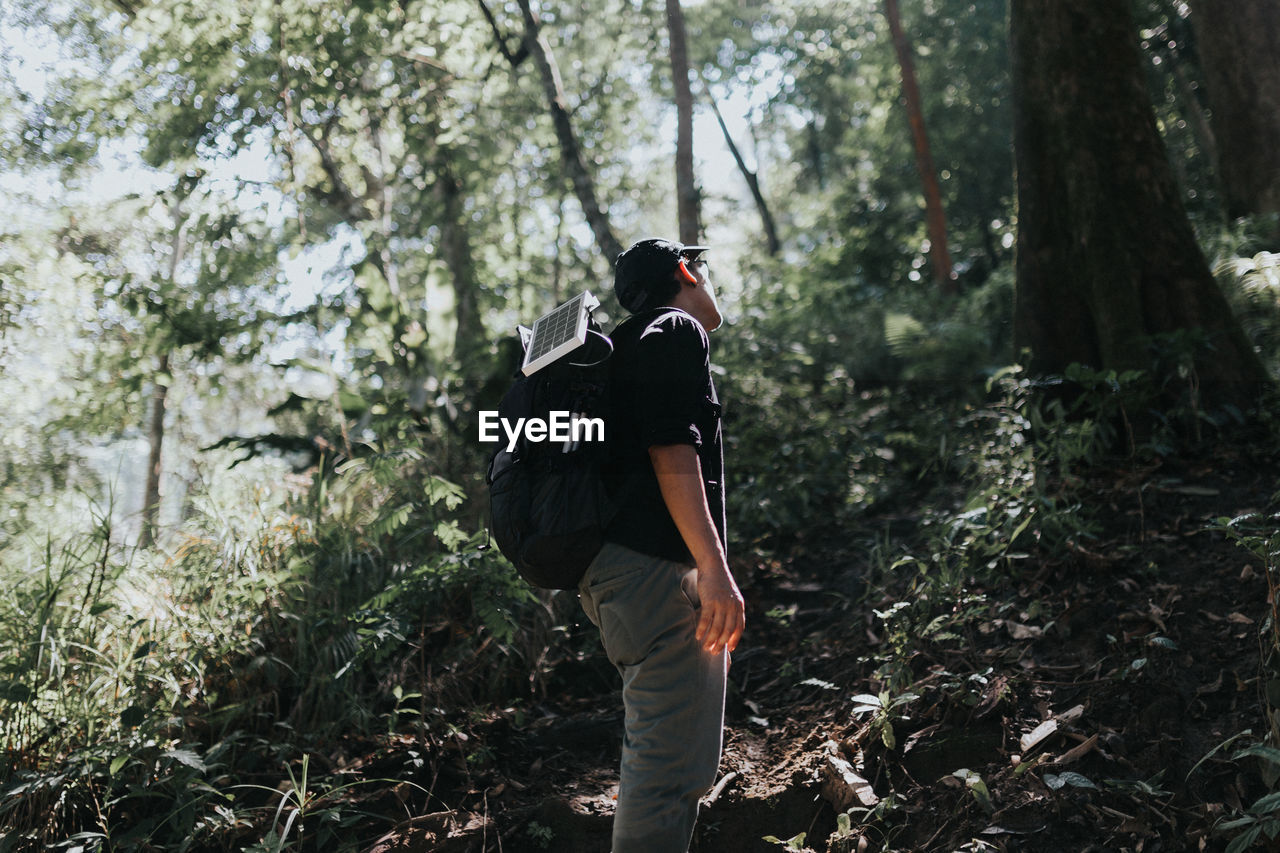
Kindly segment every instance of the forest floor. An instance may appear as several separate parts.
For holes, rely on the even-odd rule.
[[[1262,562],[1212,527],[1214,519],[1267,510],[1280,481],[1280,459],[1235,447],[1193,459],[1171,460],[1089,474],[1084,488],[1102,532],[1058,555],[1028,555],[1016,577],[976,591],[969,615],[956,610],[952,634],[910,644],[910,682],[885,698],[899,701],[889,714],[854,714],[854,695],[879,693],[876,669],[894,650],[880,612],[893,600],[864,586],[875,541],[912,525],[911,517],[868,517],[864,529],[832,531],[820,542],[798,542],[788,560],[737,566],[748,600],[748,632],[733,659],[721,780],[705,801],[692,849],[697,853],[783,850],[765,835],[791,841],[789,849],[824,851],[1223,851],[1230,838],[1214,828],[1267,792],[1261,764],[1231,756],[1267,732],[1261,655],[1271,603]],[[428,773],[419,759],[416,781],[434,790],[426,815],[405,818],[412,791],[369,792],[366,808],[391,815],[400,797],[400,823],[371,848],[379,852],[607,851],[619,751],[621,708],[616,675],[601,655],[559,661],[541,703],[474,721],[455,761]],[[347,765],[358,775],[412,778],[413,738],[386,740]],[[851,807],[865,809],[841,826],[836,816]]]

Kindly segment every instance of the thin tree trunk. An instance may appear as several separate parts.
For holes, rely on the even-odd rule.
[[[168,388],[171,381],[170,369],[171,365],[170,353],[167,349],[159,355],[152,393],[148,427],[149,455],[144,491],[139,540],[139,547],[148,548],[155,543],[162,471],[162,457]],[[167,273],[168,285],[175,288],[177,271],[183,260],[186,249],[182,208],[183,197],[178,192],[169,208],[174,230],[171,239]]]
[[[762,192],[757,174],[748,168],[741,153],[729,131],[710,88],[703,85],[726,144],[730,151],[740,172],[746,181],[761,219],[766,238],[768,255],[775,256],[779,254],[781,246],[774,219]]]
[[[454,307],[456,323],[453,351],[455,363],[465,366],[484,340],[477,303],[477,286],[467,230],[462,187],[449,164],[450,151],[441,148],[438,157],[435,192],[442,209],[440,225],[441,233],[441,254],[450,274],[454,295]]]
[[[675,103],[677,112],[676,172],[679,240],[686,244],[698,243],[701,234],[700,211],[700,194],[696,182],[693,160],[693,101],[689,78],[689,69],[684,18],[679,0],[666,0],[666,9]]]
[[[563,263],[562,248],[564,225],[564,214],[565,192],[563,184],[559,184],[556,213],[557,217],[554,244],[554,254],[552,264],[552,290],[553,302],[558,305],[561,300],[563,272],[564,267]]]
[[[526,30],[525,39],[537,66],[561,151],[562,162],[600,249],[612,266],[624,248],[613,234],[607,211],[598,201],[595,184],[584,159],[568,113],[562,80],[551,47],[542,33],[540,19],[530,6],[530,0],[518,0]]]
[[[918,170],[921,179],[926,206],[927,231],[930,243],[929,252],[934,279],[945,294],[954,294],[957,289],[947,242],[946,220],[922,111],[920,95],[915,73],[911,47],[902,26],[897,0],[885,0],[884,6],[901,71],[903,95],[908,114]]]
[[[1193,0],[1191,16],[1211,110],[1210,119],[1219,148],[1218,169],[1229,217],[1280,212],[1280,49],[1280,13],[1275,0]]]
[[[164,352],[159,356],[151,396],[148,433],[149,447],[149,456],[144,494],[138,547],[145,549],[153,546],[157,536],[157,520],[160,501],[160,482],[162,474],[162,454],[167,396],[170,380],[170,357],[168,352]]]
[[[1263,366],[1233,316],[1202,255],[1182,205],[1151,106],[1128,6],[1111,0],[1019,0],[1011,5],[1010,23],[1018,209],[1015,348],[1030,348],[1032,371],[1059,375],[1073,362],[1100,370],[1151,370],[1153,337],[1193,331],[1207,338],[1212,352],[1197,351],[1193,391],[1214,402],[1250,403],[1265,377]],[[1171,374],[1156,379],[1186,383]]]

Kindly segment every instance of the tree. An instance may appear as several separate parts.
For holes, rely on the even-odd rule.
[[[1099,370],[1151,370],[1151,345],[1171,335],[1201,336],[1211,349],[1195,352],[1195,375],[1205,396],[1219,402],[1248,403],[1265,378],[1265,371],[1218,289],[1186,216],[1154,118],[1140,63],[1133,23],[1125,4],[1096,0],[1066,4],[1050,0],[1018,0],[1011,8],[1010,33],[1013,64],[1018,213],[1015,345],[1031,350],[1031,368],[1038,373],[1061,373],[1074,362]]]
[[[1280,52],[1275,48],[1280,41],[1280,14],[1273,0],[1194,0],[1192,17],[1211,110],[1210,121],[1217,144],[1217,166],[1229,217],[1253,214],[1280,214],[1280,133]]]
[[[754,203],[760,216],[766,239],[766,251],[771,256],[777,256],[781,250],[781,243],[778,233],[775,219],[763,194],[758,174],[749,168],[738,146],[734,141],[717,103],[714,95],[709,86],[704,86],[708,100],[711,106],[726,145],[730,152],[740,173],[746,181]]]
[[[701,232],[700,209],[700,196],[695,176],[693,160],[693,100],[689,77],[689,64],[684,17],[679,0],[666,0],[666,12],[669,34],[669,44],[674,94],[677,116],[676,175],[679,240],[687,245],[699,242]]]
[[[157,520],[161,497],[160,485],[161,481],[165,419],[171,367],[169,349],[165,348],[159,352],[152,384],[148,430],[149,454],[141,516],[141,528],[138,543],[140,548],[148,548],[154,543],[157,533]],[[182,264],[185,247],[184,223],[182,212],[182,199],[180,194],[169,207],[173,227],[165,284],[169,290],[177,288],[178,272]]]
[[[888,21],[901,73],[903,97],[907,110],[915,154],[916,163],[924,193],[933,275],[943,293],[952,294],[957,290],[947,241],[946,219],[921,104],[921,99],[915,71],[911,45],[903,28],[896,0],[884,0],[884,12]]]
[[[563,83],[555,56],[543,32],[540,16],[532,9],[529,0],[518,0],[525,28],[525,44],[529,47],[536,65],[559,144],[564,169],[570,180],[601,251],[612,266],[623,248],[613,232],[607,210],[599,201],[594,179],[581,152],[581,148],[569,114]],[[495,35],[502,40],[495,27]]]

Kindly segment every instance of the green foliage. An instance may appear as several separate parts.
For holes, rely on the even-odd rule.
[[[1234,835],[1226,849],[1228,853],[1242,853],[1252,848],[1264,836],[1270,841],[1280,836],[1280,791],[1273,790],[1248,806],[1241,815],[1220,820],[1215,826],[1217,833]],[[1234,754],[1231,760],[1238,761],[1248,758],[1257,758],[1271,766],[1271,776],[1280,775],[1280,750],[1270,746],[1254,745]]]
[[[896,738],[893,726],[894,719],[909,719],[900,709],[920,699],[919,695],[912,693],[903,693],[893,697],[888,691],[881,691],[878,695],[862,694],[854,696],[851,700],[854,704],[851,712],[855,717],[868,714],[872,716],[868,723],[882,741],[886,749],[891,750],[896,749]]]
[[[1276,216],[1240,220],[1231,227],[1209,236],[1207,251],[1212,259],[1215,275],[1242,327],[1267,365],[1272,376],[1280,375],[1280,255],[1272,251],[1275,247],[1272,236],[1276,231]]]
[[[910,553],[895,553],[891,543],[879,548],[869,595],[882,595],[885,603],[875,611],[883,623],[884,645],[877,674],[891,692],[905,691],[915,679],[913,660],[926,649],[963,647],[972,633],[1003,613],[986,591],[1017,575],[1021,563],[1036,552],[1057,553],[1092,536],[1094,526],[1079,499],[1085,471],[1102,459],[1110,444],[1084,400],[1070,412],[1058,399],[1044,399],[1043,390],[1015,368],[999,372],[990,382],[991,398],[983,405],[956,413],[954,426],[936,439],[947,449],[934,464],[937,475],[947,475],[963,486],[963,495],[939,501],[922,515],[923,546]],[[936,416],[930,431],[938,432]]]
[[[337,847],[362,810],[350,779],[316,772],[320,745],[333,737],[412,738],[414,759],[434,772],[448,752],[468,775],[493,760],[490,745],[467,740],[473,710],[545,690],[549,649],[567,642],[561,598],[531,594],[481,536],[480,455],[468,427],[475,409],[494,406],[510,370],[488,339],[586,285],[607,298],[609,271],[576,207],[514,7],[491,3],[495,29],[471,0],[390,4],[247,0],[217,3],[21,0],[4,35],[47,48],[48,67],[9,44],[0,78],[0,192],[12,214],[0,228],[0,395],[7,409],[0,454],[0,810],[4,845],[122,850],[288,849]],[[689,8],[694,63],[723,105],[747,110],[745,134],[785,239],[780,257],[733,259],[749,241],[729,174],[707,172],[708,227],[728,259],[719,278],[732,324],[716,338],[731,455],[730,528],[759,548],[830,532],[868,508],[926,529],[926,542],[904,555],[886,531],[873,576],[888,654],[877,659],[886,691],[856,705],[891,747],[921,652],[957,646],[1001,611],[989,592],[1037,549],[1062,549],[1091,535],[1078,490],[1091,463],[1118,446],[1159,453],[1179,435],[1231,420],[1201,404],[1189,335],[1150,342],[1172,384],[1154,388],[1147,374],[1071,370],[1072,396],[1048,396],[1010,364],[1013,221],[1009,82],[1003,6],[944,0],[905,7],[963,293],[948,301],[934,294],[898,74],[879,3],[716,3]],[[619,231],[667,231],[673,186],[663,122],[669,76],[654,50],[666,28],[656,9],[624,0],[578,1],[544,9],[544,31],[558,56],[574,129]],[[136,551],[126,443],[140,435],[144,395],[154,383],[168,386],[173,526],[158,548]],[[1219,274],[1262,352],[1277,354],[1276,262],[1254,222],[1219,237]],[[229,435],[264,434],[321,456],[305,473],[291,472],[247,438],[237,486],[222,454],[195,452]],[[1182,125],[1191,104],[1169,102],[1159,114],[1192,189],[1206,173]],[[1185,39],[1184,23],[1149,4],[1148,50]],[[973,697],[982,674],[944,673],[944,688]],[[529,841],[554,848],[549,828],[528,824]],[[863,821],[882,821],[889,798]]]
[[[690,19],[702,36],[692,42],[705,77],[712,82],[746,82],[758,91],[773,93],[761,121],[781,153],[777,167],[793,187],[779,187],[805,254],[806,273],[815,281],[842,281],[869,297],[930,286],[920,184],[916,171],[908,121],[902,106],[899,72],[881,6],[869,0],[844,0],[834,3],[709,4]],[[962,279],[977,286],[1009,259],[1012,198],[1012,120],[1004,10],[997,5],[945,0],[903,7],[904,26],[917,52],[916,68],[948,218],[952,254]]]
[[[952,775],[961,780],[980,807],[988,814],[994,813],[994,808],[989,791],[982,777],[977,773],[966,768],[955,771]]]
[[[808,833],[802,832],[785,841],[773,835],[762,836],[762,840],[779,846],[787,850],[798,851],[805,849],[805,840]]]
[[[12,542],[2,553],[7,592],[0,627],[3,661],[0,707],[7,761],[0,769],[0,810],[18,837],[48,844],[97,826],[96,842],[126,851],[256,834],[265,849],[295,848],[304,827],[309,839],[342,839],[351,820],[363,819],[348,784],[310,777],[306,750],[287,793],[267,808],[239,795],[236,787],[264,755],[333,731],[370,736],[410,728],[429,744],[452,737],[458,709],[527,689],[550,634],[545,610],[500,559],[475,549],[478,540],[465,532],[461,489],[433,474],[422,452],[410,446],[356,458],[321,476],[287,506],[282,492],[232,495],[225,506],[204,501],[169,555],[123,548],[109,508],[96,509],[92,529]],[[428,654],[435,679],[421,667]]]
[[[525,833],[539,849],[549,849],[555,838],[554,830],[535,821],[530,821],[526,826]]]

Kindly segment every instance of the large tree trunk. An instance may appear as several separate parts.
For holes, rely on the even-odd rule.
[[[1014,345],[1030,349],[1032,371],[1059,374],[1073,361],[1097,369],[1152,369],[1151,336],[1181,330],[1201,330],[1214,349],[1196,360],[1201,392],[1217,402],[1250,402],[1266,373],[1216,285],[1186,217],[1157,128],[1142,72],[1133,23],[1126,4],[1107,0],[1019,0],[1010,6],[1018,207],[1017,276]]]
[[[917,165],[925,198],[927,231],[930,243],[930,258],[933,275],[942,292],[953,295],[957,289],[947,242],[945,215],[923,115],[910,44],[902,27],[897,0],[885,0],[884,6],[901,72],[903,96],[907,110]]]
[[[167,351],[159,356],[152,390],[148,432],[149,454],[141,518],[141,528],[138,543],[139,548],[150,548],[157,538],[157,520],[160,501],[160,482],[162,474],[162,454],[167,397],[170,381],[170,357]]]
[[[542,32],[540,19],[532,9],[529,0],[518,0],[525,24],[525,41],[537,66],[561,151],[562,161],[599,248],[612,266],[623,248],[613,233],[607,212],[599,203],[594,182],[583,156],[571,123],[560,73],[550,46]]]
[[[1218,147],[1218,168],[1228,214],[1233,217],[1264,213],[1280,213],[1280,9],[1275,0],[1193,0],[1192,17],[1211,110],[1210,120]]]
[[[693,102],[690,84],[685,26],[680,0],[666,0],[666,8],[675,103],[677,111],[676,172],[679,240],[687,245],[699,242],[701,230],[700,215],[700,194],[696,183],[693,160]]]

